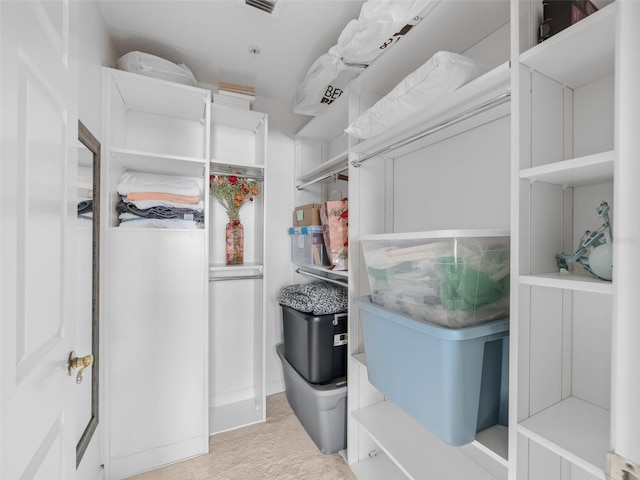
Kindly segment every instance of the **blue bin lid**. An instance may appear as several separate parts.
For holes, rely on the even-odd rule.
[[[299,234],[306,235],[322,233],[322,227],[320,226],[305,226],[303,227],[290,227],[289,230],[289,234],[293,235],[295,234]]]
[[[480,324],[461,328],[449,328],[434,324],[420,319],[416,319],[400,313],[394,312],[372,302],[371,297],[367,296],[355,297],[354,302],[361,309],[405,327],[410,328],[429,336],[455,341],[472,339],[489,335],[500,334],[507,335],[509,330],[509,318],[503,319],[495,320]]]

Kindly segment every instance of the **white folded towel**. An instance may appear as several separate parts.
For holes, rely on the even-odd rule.
[[[176,177],[174,176],[141,172],[125,171],[117,188],[119,195],[126,195],[135,192],[160,192],[186,196],[193,196],[200,197],[202,192],[198,180],[191,178]]]

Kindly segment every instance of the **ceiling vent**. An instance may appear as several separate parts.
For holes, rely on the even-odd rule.
[[[280,9],[283,0],[239,0],[239,4],[240,3],[250,6],[267,13],[273,15],[277,15]]]

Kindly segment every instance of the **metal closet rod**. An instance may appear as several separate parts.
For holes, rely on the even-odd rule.
[[[509,101],[511,94],[510,90],[509,90],[485,102],[453,116],[413,136],[394,144],[389,145],[385,147],[351,162],[354,167],[360,167],[361,164],[371,159],[400,148],[463,121],[500,105]]]
[[[212,276],[209,277],[209,281],[229,281],[236,280],[257,279],[261,279],[263,278],[263,274],[254,274],[256,275],[236,276],[222,276],[218,277]]]
[[[312,273],[301,269],[302,268],[298,268],[297,267],[296,272],[300,274],[305,275],[316,278],[333,283],[339,285],[343,287],[347,287],[347,284],[344,282]]]
[[[263,174],[255,174],[237,173],[239,172],[233,173],[220,171],[216,171],[210,170],[210,175],[231,176],[235,176],[245,178],[258,179],[263,180],[264,176]]]
[[[325,174],[310,181],[296,186],[297,190],[302,190],[307,187],[311,185],[331,177],[336,175],[348,169],[345,165],[340,167],[335,169],[326,174]]]

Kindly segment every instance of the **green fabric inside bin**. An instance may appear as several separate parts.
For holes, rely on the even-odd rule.
[[[509,274],[497,280],[493,279],[485,273],[470,265],[462,259],[447,256],[437,258],[437,264],[443,274],[440,286],[441,303],[447,308],[453,310],[472,310],[476,307],[493,303],[508,296],[509,290]]]

